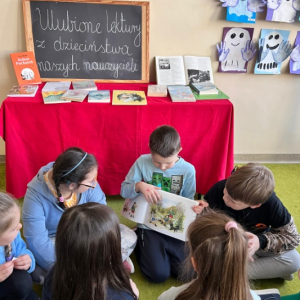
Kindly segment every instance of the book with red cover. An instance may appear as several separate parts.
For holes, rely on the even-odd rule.
[[[19,53],[10,53],[15,72],[18,82],[19,85],[36,84],[41,83],[41,80],[38,68],[37,69],[37,64],[33,52],[23,52]]]

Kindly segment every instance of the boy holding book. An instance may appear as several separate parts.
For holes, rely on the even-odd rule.
[[[121,186],[121,195],[125,198],[134,198],[142,192],[147,202],[152,203],[156,203],[160,200],[160,196],[157,190],[161,189],[194,200],[195,190],[195,168],[178,155],[182,149],[179,135],[175,128],[165,125],[154,130],[150,136],[149,147],[152,154],[143,155],[138,158],[131,168],[124,181]],[[177,277],[180,263],[185,259],[184,247],[185,243],[181,241],[152,230],[142,224],[138,224],[137,232],[138,240],[136,248],[136,256],[142,272],[149,281],[159,283],[165,281],[171,274]]]
[[[279,277],[288,280],[292,280],[294,271],[295,273],[300,266],[300,256],[296,249],[300,242],[300,237],[294,222],[293,218],[280,200],[276,195],[274,191],[275,183],[273,175],[271,171],[263,165],[252,163],[248,164],[236,169],[227,180],[223,180],[215,184],[204,197],[207,202],[200,200],[199,206],[195,207],[195,212],[200,213],[203,208],[208,203],[210,208],[223,211],[242,225],[247,231],[250,264],[248,272],[250,279],[263,279]]]

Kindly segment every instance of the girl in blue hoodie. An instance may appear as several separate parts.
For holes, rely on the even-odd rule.
[[[0,192],[0,271],[0,299],[29,300],[35,300],[39,298],[32,289],[32,280],[29,274],[35,269],[35,261],[32,253],[27,249],[25,244],[20,235],[20,230],[23,226],[20,222],[20,209],[14,199],[7,194]]]

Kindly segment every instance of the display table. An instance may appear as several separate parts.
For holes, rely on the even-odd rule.
[[[77,146],[95,155],[99,163],[98,180],[105,194],[114,195],[119,194],[121,183],[135,160],[142,154],[149,153],[148,143],[150,134],[156,127],[166,124],[173,126],[177,129],[181,137],[183,151],[179,154],[186,160],[196,167],[196,178],[197,192],[204,194],[216,182],[230,175],[233,165],[233,106],[229,100],[201,100],[194,103],[172,103],[169,97],[165,98],[147,97],[147,106],[114,106],[109,103],[88,103],[86,99],[83,103],[44,104],[41,94],[42,83],[35,97],[31,98],[27,97],[22,98],[10,97],[6,98],[2,104],[0,118],[0,134],[5,141],[6,153],[6,189],[17,198],[24,196],[28,182],[36,175],[40,167],[56,159],[59,154],[69,147]],[[141,90],[146,92],[148,84],[97,84],[99,89],[120,90]]]

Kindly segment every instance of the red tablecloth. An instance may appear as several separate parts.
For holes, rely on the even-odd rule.
[[[96,156],[99,164],[98,181],[104,192],[110,195],[119,194],[121,184],[134,161],[142,154],[149,153],[148,142],[150,134],[157,126],[167,124],[176,127],[181,137],[183,150],[180,154],[183,158],[194,165],[196,169],[196,176],[197,192],[204,194],[217,181],[227,177],[233,168],[233,106],[229,100],[218,100],[198,101],[194,103],[172,103],[169,97],[165,98],[148,97],[148,106],[114,106],[110,104],[88,103],[86,99],[83,103],[44,104],[41,95],[42,83],[35,97],[31,98],[23,98],[9,97],[2,103],[0,118],[0,134],[5,141],[6,153],[6,187],[8,191],[18,198],[25,194],[27,184],[36,174],[40,167],[55,159],[62,151],[71,146],[77,146]],[[148,84],[98,84],[98,89],[121,90],[141,90],[146,92]]]

